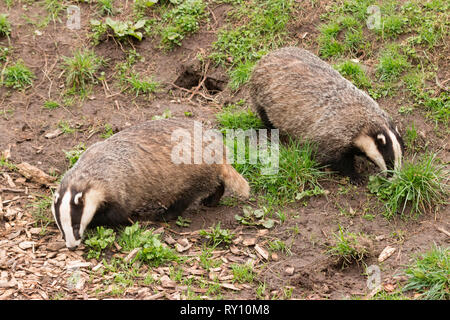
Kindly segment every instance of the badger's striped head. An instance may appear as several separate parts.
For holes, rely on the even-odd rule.
[[[391,123],[390,125],[376,130],[372,130],[369,132],[365,132],[361,134],[355,139],[354,144],[374,163],[383,171],[390,170],[396,170],[401,168],[404,146],[403,140],[396,126],[395,128]]]
[[[61,185],[57,192],[55,193],[51,209],[57,225],[66,243],[67,248],[74,250],[80,245],[84,231],[92,220],[97,210],[103,201],[103,197],[102,193],[92,188],[81,190],[72,186],[67,187]]]

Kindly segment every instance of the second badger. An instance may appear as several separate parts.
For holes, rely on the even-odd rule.
[[[171,155],[175,143],[172,139],[172,133],[178,129],[182,129],[194,136],[194,121],[166,119],[146,122],[124,130],[101,142],[95,143],[84,152],[77,162],[64,176],[59,187],[55,193],[52,205],[52,213],[69,249],[74,249],[80,244],[84,232],[89,225],[111,225],[127,223],[131,214],[138,212],[158,212],[169,218],[179,215],[195,200],[202,199],[205,205],[215,205],[220,199],[226,187],[243,198],[248,198],[250,189],[246,180],[230,165],[226,163],[177,164],[172,161]]]
[[[349,177],[355,182],[359,181],[360,177],[355,168],[355,155],[364,155],[382,170],[398,169],[401,165],[403,141],[396,127],[388,115],[373,99],[342,76],[324,61],[306,50],[293,47],[288,47],[271,52],[260,60],[253,71],[250,84],[253,107],[268,127],[272,126],[284,133],[296,138],[305,138],[318,144],[317,159],[323,164],[329,164],[335,170]]]

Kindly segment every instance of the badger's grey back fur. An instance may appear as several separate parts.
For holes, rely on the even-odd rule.
[[[395,130],[391,121],[388,116],[371,97],[344,78],[328,64],[313,54],[303,49],[292,47],[288,47],[271,52],[260,60],[254,69],[250,82],[250,91],[253,107],[267,125],[270,125],[293,137],[299,137],[312,140],[318,144],[317,159],[323,163],[331,163],[348,150],[354,147],[354,139],[363,132],[369,135],[380,130]]]
[[[244,197],[248,196],[249,189],[247,181],[241,176],[228,164],[175,164],[170,157],[173,147],[177,142],[170,140],[175,129],[183,129],[190,133],[193,138],[194,122],[189,120],[166,120],[149,121],[124,130],[101,142],[95,143],[84,152],[77,162],[64,176],[56,193],[53,211],[59,227],[62,221],[58,221],[58,209],[61,204],[64,194],[70,191],[72,196],[81,192],[86,194],[91,190],[96,190],[95,198],[98,199],[99,205],[92,220],[93,224],[108,224],[125,223],[132,213],[141,211],[158,212],[162,213],[171,210],[175,213],[180,213],[192,202],[199,198],[211,196],[210,202],[218,201],[223,192],[224,186],[231,187],[235,193]],[[83,211],[75,213],[76,209],[73,203],[78,201],[71,200],[72,212],[71,222],[76,224],[82,219],[76,215],[83,215]]]

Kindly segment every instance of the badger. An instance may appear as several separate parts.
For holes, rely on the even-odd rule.
[[[250,80],[250,95],[252,108],[259,116],[266,126],[279,129],[281,133],[291,137],[304,139],[315,143],[317,147],[316,160],[323,165],[329,165],[332,169],[349,178],[353,182],[359,185],[363,180],[355,167],[355,155],[365,156],[385,173],[389,170],[400,168],[404,146],[399,130],[390,118],[369,95],[357,88],[325,62],[306,50],[294,47],[286,47],[274,51],[261,58],[253,70]]]
[[[103,141],[95,143],[84,152],[74,166],[65,173],[54,195],[51,211],[68,248],[72,250],[76,249],[81,242],[83,234],[88,226],[127,224],[133,214],[148,211],[168,220],[179,215],[194,201],[202,199],[204,205],[211,206],[217,205],[226,188],[243,198],[248,198],[250,189],[248,183],[226,160],[222,163],[175,163],[172,159],[172,150],[175,144],[172,134],[175,130],[182,129],[192,135],[194,128],[192,120],[164,119],[144,122],[121,131]]]

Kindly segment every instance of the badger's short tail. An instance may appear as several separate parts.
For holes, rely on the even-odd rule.
[[[226,187],[235,193],[239,196],[245,199],[248,199],[250,192],[250,187],[246,179],[235,170],[231,165],[227,164],[223,164],[221,167],[221,177]]]

